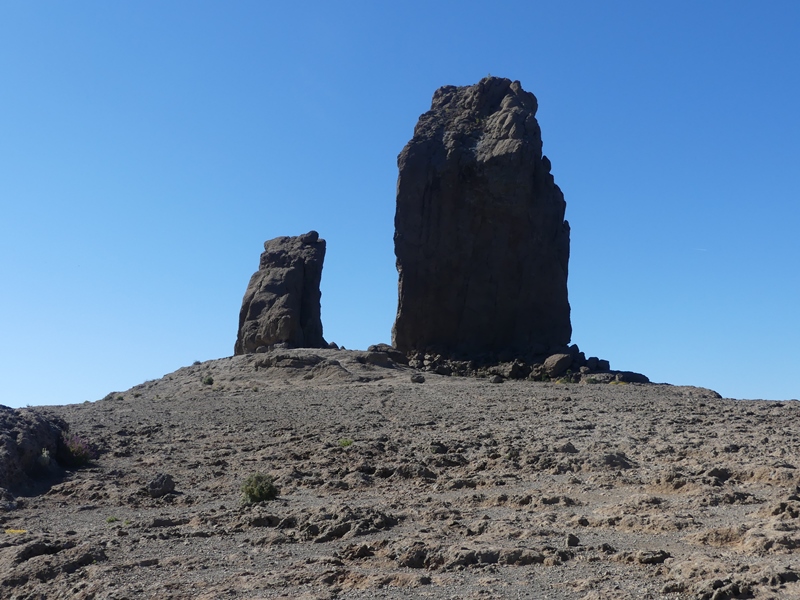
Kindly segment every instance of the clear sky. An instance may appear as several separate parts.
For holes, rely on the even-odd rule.
[[[71,2],[7,0],[0,10],[0,405],[55,404],[95,400],[194,362],[232,355],[241,300],[266,239],[317,229],[328,244],[322,284],[324,337],[352,349],[388,341],[396,309],[397,283],[392,241],[397,157],[438,86],[472,84],[489,74],[517,80],[537,96],[545,149],[566,199],[572,242],[569,282],[574,344],[618,368],[646,373],[653,381],[711,387],[727,397],[779,399],[800,398],[800,2],[788,1],[475,1],[331,2],[203,1]]]

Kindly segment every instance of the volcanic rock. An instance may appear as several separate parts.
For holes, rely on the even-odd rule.
[[[405,353],[433,351],[443,355],[469,357],[514,353],[519,356],[554,353],[568,344],[571,337],[570,310],[567,293],[569,246],[569,225],[564,219],[566,203],[550,172],[550,160],[543,155],[540,129],[535,116],[538,101],[516,81],[488,76],[475,85],[464,87],[444,86],[434,93],[431,110],[420,117],[413,137],[400,154],[394,241],[399,275],[399,300],[392,345]]]
[[[62,437],[69,427],[62,420],[47,417],[27,409],[13,409],[0,405],[0,496],[4,496],[2,490],[27,490],[33,483],[36,478],[48,475],[63,449]]]
[[[300,236],[275,238],[264,243],[265,251],[261,254],[259,269],[251,278],[244,296],[240,312],[238,334],[233,355],[253,353],[260,347],[272,347],[279,343],[291,348],[311,347],[316,348],[328,347],[323,336],[320,302],[321,297],[320,284],[326,245],[315,230]]]
[[[157,498],[173,492],[175,488],[175,484],[172,475],[161,473],[148,483],[147,490],[150,496],[154,498]]]
[[[564,373],[572,363],[572,356],[568,354],[554,354],[547,358],[544,363],[544,369],[548,376],[552,378],[557,377]]]

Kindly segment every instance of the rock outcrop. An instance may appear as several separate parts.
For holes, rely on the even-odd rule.
[[[265,251],[261,254],[259,269],[251,278],[244,296],[240,312],[238,334],[234,350],[235,355],[250,353],[282,343],[291,348],[319,348],[327,346],[323,336],[320,302],[321,297],[320,284],[326,245],[315,230],[300,236],[275,238],[264,243]]]
[[[565,201],[550,172],[550,161],[543,155],[540,129],[535,116],[538,100],[509,79],[489,77],[469,87],[444,86],[434,93],[431,110],[420,117],[412,138],[398,158],[399,171],[394,241],[399,275],[399,304],[393,331],[393,345],[404,353],[433,351],[447,356],[542,355],[561,350],[570,342],[571,330],[567,285],[569,250],[569,225],[564,219]]]
[[[29,409],[13,409],[0,404],[0,509],[8,500],[6,490],[15,491],[25,491],[30,489],[36,479],[51,476],[57,467],[55,460],[63,454],[62,436],[68,429],[66,423],[59,419],[50,418]]]

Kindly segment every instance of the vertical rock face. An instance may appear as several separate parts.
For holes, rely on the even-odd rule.
[[[571,337],[570,310],[567,293],[569,246],[569,225],[564,219],[565,201],[550,172],[550,162],[542,153],[541,132],[536,118],[537,100],[516,81],[490,77],[470,87],[444,86],[434,93],[431,110],[420,117],[412,138],[398,157],[399,171],[394,241],[399,275],[399,305],[393,332],[393,345],[404,352],[429,350],[453,356],[470,357],[514,353],[518,355],[540,354],[567,345]]]
[[[326,346],[322,330],[320,301],[321,297],[320,284],[326,245],[314,230],[304,235],[293,237],[281,237],[265,242],[258,270],[251,278],[244,296],[240,312],[238,334],[233,355],[253,352],[260,346],[271,346],[278,343],[286,343],[290,347],[308,347],[317,348]]]

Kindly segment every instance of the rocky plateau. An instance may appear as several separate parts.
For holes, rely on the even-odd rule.
[[[727,400],[707,389],[614,380],[607,384],[437,374],[404,365],[384,346],[368,352],[320,349],[272,350],[199,363],[92,403],[4,411],[4,462],[23,445],[28,462],[15,464],[27,474],[5,470],[0,549],[0,597],[20,599],[417,598],[703,598],[800,598],[800,482],[799,403]],[[81,469],[39,459],[36,439],[59,455],[52,428],[91,444],[97,456]],[[272,476],[280,494],[273,501],[243,504],[241,486],[254,472]]]

